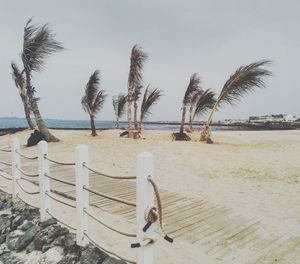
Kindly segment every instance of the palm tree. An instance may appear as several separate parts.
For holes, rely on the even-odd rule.
[[[81,101],[84,111],[88,113],[90,117],[91,131],[92,129],[92,136],[96,136],[97,135],[96,131],[95,122],[94,120],[96,115],[102,108],[106,97],[105,92],[104,90],[100,90],[100,76],[99,71],[96,70],[90,77],[88,82],[86,85],[85,89],[85,93]]]
[[[33,72],[40,72],[43,68],[45,59],[49,56],[59,51],[63,50],[62,44],[54,39],[55,36],[50,27],[48,23],[42,26],[32,25],[32,19],[29,19],[24,29],[22,60],[24,68],[26,80],[26,90],[29,100],[32,111],[35,117],[36,122],[39,130],[42,134],[45,140],[49,142],[55,142],[59,141],[56,137],[51,134],[46,126],[44,121],[40,113],[35,95],[35,88],[31,85],[31,80]]]
[[[27,121],[29,128],[33,130],[35,127],[31,119],[30,114],[31,110],[28,98],[26,93],[25,84],[24,72],[21,72],[17,66],[14,62],[11,63],[12,73],[12,77],[19,92],[19,94],[23,103],[26,121]]]
[[[210,89],[208,89],[206,90],[201,92],[200,95],[197,96],[197,100],[194,105],[194,110],[190,111],[190,122],[189,129],[192,133],[193,129],[193,125],[195,118],[195,117],[199,117],[201,115],[206,113],[211,109],[212,109],[216,101],[215,97],[215,93]]]
[[[125,106],[127,101],[127,97],[128,96],[121,93],[117,96],[114,96],[112,101],[115,114],[116,118],[115,126],[118,130],[120,128],[119,123],[120,118],[124,115],[125,111]]]
[[[205,141],[210,140],[210,123],[211,125],[213,115],[217,108],[225,104],[229,104],[235,106],[242,98],[244,96],[251,92],[253,92],[255,88],[265,88],[266,86],[264,78],[272,75],[272,72],[261,67],[271,65],[271,61],[267,60],[260,60],[262,61],[255,62],[248,65],[240,66],[233,75],[232,74],[223,87],[211,111],[207,121],[201,133],[200,141]]]
[[[128,117],[128,135],[129,139],[134,137],[133,133],[132,122],[132,104],[134,100],[134,93],[135,89],[141,85],[142,85],[142,79],[143,67],[145,62],[148,57],[148,56],[137,44],[135,45],[134,45],[131,52],[130,67],[128,79],[128,95],[127,99],[128,105],[127,113]]]
[[[192,132],[193,131],[193,127],[192,126],[193,122],[192,117],[194,108],[197,102],[197,101],[202,94],[203,94],[203,90],[201,89],[198,90],[193,93],[190,104],[189,113],[189,128],[185,130],[188,132]]]
[[[191,75],[190,80],[183,99],[182,104],[182,116],[180,130],[179,134],[183,134],[184,133],[184,129],[186,112],[187,107],[190,106],[192,99],[194,94],[199,92],[200,88],[201,78],[197,73],[195,73]]]
[[[143,99],[141,107],[140,118],[138,130],[141,132],[143,120],[151,114],[151,110],[152,108],[158,101],[162,95],[162,91],[158,89],[157,88],[152,90],[150,89],[150,85],[148,85],[144,93]]]
[[[134,129],[137,130],[138,130],[138,125],[137,114],[138,106],[138,102],[142,93],[142,91],[143,85],[138,85],[136,88],[135,86],[133,98],[134,102]]]

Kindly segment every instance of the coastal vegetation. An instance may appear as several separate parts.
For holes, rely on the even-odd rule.
[[[127,106],[128,132],[128,138],[134,138],[134,133],[132,125],[132,106],[135,101],[135,91],[137,92],[140,88],[142,86],[143,78],[143,69],[146,59],[147,61],[148,56],[143,50],[138,44],[134,45],[131,51],[130,64],[130,66],[127,86],[128,90],[127,101],[128,102]]]
[[[200,138],[201,141],[205,141],[209,143],[212,143],[210,126],[212,122],[213,115],[218,108],[225,104],[229,104],[233,106],[236,106],[244,96],[252,92],[257,88],[265,88],[266,84],[264,78],[272,75],[271,71],[270,71],[262,67],[271,65],[271,60],[260,60],[262,61],[255,62],[248,65],[244,65],[239,67],[229,78],[224,85],[215,102],[208,117],[207,121],[202,130]]]
[[[120,93],[119,92],[118,96],[114,96],[112,100],[112,102],[115,114],[116,119],[115,124],[115,128],[118,129],[120,128],[120,122],[119,122],[122,117],[125,113],[127,100],[127,95]]]
[[[23,104],[25,116],[28,126],[32,131],[35,127],[35,126],[32,121],[30,114],[31,114],[31,109],[29,99],[25,88],[25,84],[26,80],[25,81],[24,71],[21,72],[17,66],[14,62],[11,63],[12,73],[12,77],[18,90],[20,96]]]
[[[89,114],[90,119],[90,123],[92,132],[92,136],[96,136],[97,135],[95,123],[95,117],[100,111],[103,107],[106,97],[105,91],[100,89],[100,74],[98,70],[96,70],[90,77],[85,87],[85,93],[81,100],[82,106],[85,112]]]
[[[31,109],[34,115],[36,123],[45,140],[49,142],[55,142],[60,141],[55,136],[51,134],[46,125],[43,119],[39,110],[38,103],[38,99],[35,94],[37,89],[32,85],[32,78],[33,74],[41,71],[44,67],[45,59],[51,55],[59,51],[63,50],[62,43],[58,42],[54,39],[55,36],[49,24],[45,24],[41,26],[32,24],[32,19],[29,19],[25,26],[24,30],[23,43],[23,48],[21,56],[23,64],[26,82],[25,83],[26,93],[28,97]]]

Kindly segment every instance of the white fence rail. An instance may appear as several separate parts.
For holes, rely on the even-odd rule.
[[[159,220],[159,227],[165,236],[161,223],[161,208],[156,208],[154,197],[156,197],[157,207],[161,206],[158,192],[153,189],[154,162],[152,154],[143,152],[137,156],[137,176],[113,176],[104,174],[89,167],[88,149],[86,145],[80,145],[75,148],[75,163],[66,163],[48,158],[48,143],[42,140],[38,145],[38,157],[28,157],[20,151],[20,141],[16,138],[12,140],[11,149],[5,148],[0,148],[0,151],[6,155],[11,155],[11,164],[0,159],[0,165],[5,167],[11,171],[11,178],[3,175],[1,172],[6,170],[0,169],[0,176],[11,182],[13,202],[18,198],[22,199],[20,194],[22,191],[28,194],[33,195],[39,194],[39,207],[41,222],[53,217],[63,224],[76,231],[76,238],[78,246],[84,246],[90,242],[94,244],[104,251],[113,256],[123,260],[129,263],[150,264],[154,264],[154,248],[156,239],[155,236],[153,223]],[[108,225],[91,213],[89,209],[89,194],[91,193],[121,203],[136,207],[136,234],[132,234],[121,231]],[[92,218],[107,228],[121,235],[137,238],[137,243],[132,243],[131,248],[137,248],[136,260],[129,260],[119,255],[100,246],[91,235],[88,229],[89,225],[89,218]],[[90,188],[89,183],[89,172],[91,172],[117,180],[125,180],[136,179],[136,202],[127,201],[119,198],[113,197]],[[51,193],[50,179],[75,187],[76,193],[75,205],[55,197]],[[52,200],[76,209],[76,226],[73,227],[65,223],[51,213]],[[50,163],[54,163],[63,166],[75,166],[75,183],[64,180],[51,176],[50,167]],[[38,175],[27,173],[21,169],[21,157],[30,161],[38,160]],[[33,177],[38,177],[38,192],[31,192],[26,190],[22,185],[21,180],[31,181],[22,176]],[[172,240],[166,234],[165,239],[172,243]]]

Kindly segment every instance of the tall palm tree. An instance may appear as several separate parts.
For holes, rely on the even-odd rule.
[[[125,111],[125,107],[127,100],[127,95],[121,93],[117,96],[114,96],[112,101],[115,114],[116,118],[115,126],[118,130],[120,127],[119,122],[120,118],[124,115]]]
[[[24,72],[21,72],[17,66],[14,62],[11,63],[12,73],[12,77],[18,90],[20,96],[24,107],[25,117],[28,124],[29,128],[33,130],[35,127],[31,119],[30,115],[31,109],[30,105],[26,92],[25,85],[25,81]]]
[[[190,111],[190,122],[189,129],[192,133],[193,129],[193,125],[195,118],[200,116],[201,115],[206,113],[211,109],[212,109],[216,101],[215,97],[215,93],[209,89],[206,90],[201,92],[201,93],[197,98],[197,100],[194,105],[194,110]]]
[[[42,26],[34,25],[32,23],[32,19],[29,19],[24,29],[23,46],[22,55],[21,55],[25,73],[26,81],[26,90],[29,100],[32,111],[35,117],[36,122],[39,130],[43,135],[46,141],[50,142],[54,142],[59,141],[56,137],[52,135],[46,126],[44,121],[40,113],[35,95],[35,88],[31,85],[31,80],[33,72],[38,72],[42,70],[44,65],[45,59],[49,56],[59,51],[63,50],[62,44],[54,39],[55,36],[50,27],[48,23]]]
[[[85,89],[85,93],[83,97],[81,102],[84,110],[89,114],[92,133],[92,137],[97,135],[96,131],[95,122],[94,120],[96,115],[102,108],[105,101],[106,95],[104,90],[100,90],[100,76],[99,71],[96,70],[90,77],[88,82],[86,85]]]
[[[133,98],[134,102],[134,129],[137,130],[138,130],[138,121],[137,116],[138,106],[138,102],[142,93],[142,91],[143,85],[138,85],[136,88],[135,86]]]
[[[185,93],[182,103],[182,116],[180,130],[179,134],[183,134],[184,132],[185,119],[187,107],[189,107],[191,103],[193,96],[197,91],[198,93],[201,88],[200,89],[201,77],[196,73],[195,73],[191,75],[190,80]]]
[[[264,78],[272,75],[272,72],[261,67],[271,65],[271,61],[267,60],[260,60],[262,61],[255,62],[248,65],[244,65],[239,67],[234,74],[231,75],[224,85],[211,111],[207,121],[201,133],[200,141],[206,141],[210,139],[210,123],[211,125],[213,115],[217,108],[225,104],[229,104],[235,106],[242,98],[244,96],[251,92],[253,92],[255,88],[265,88],[266,86]]]
[[[137,45],[134,45],[131,52],[130,67],[128,79],[128,95],[127,99],[128,105],[127,113],[128,119],[128,135],[129,139],[134,137],[133,133],[132,122],[132,104],[134,101],[134,92],[136,88],[137,87],[141,85],[142,85],[142,78],[143,68],[144,64],[148,57],[148,55],[143,51],[141,47],[136,44]]]
[[[140,119],[138,128],[139,132],[141,132],[143,120],[151,114],[152,107],[156,104],[162,95],[162,91],[158,89],[157,88],[152,90],[150,89],[150,85],[148,85],[144,93],[142,104],[141,106]]]

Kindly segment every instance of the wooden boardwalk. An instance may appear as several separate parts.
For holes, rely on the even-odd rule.
[[[178,243],[182,241],[197,245],[198,249],[214,259],[216,263],[250,263],[255,263],[259,264],[266,263],[300,263],[300,236],[293,234],[292,230],[288,230],[280,235],[272,231],[269,227],[264,225],[255,219],[248,219],[240,215],[235,214],[231,209],[211,203],[207,201],[185,196],[178,193],[171,192],[164,190],[160,190],[163,204],[163,222],[165,229],[172,238]],[[135,181],[129,180],[116,180],[105,178],[90,172],[90,186],[96,190],[112,196],[125,199],[131,201],[135,201]],[[90,199],[91,205],[102,209],[112,214],[122,217],[131,222],[135,222],[135,208],[122,204],[91,194]],[[51,164],[50,169],[50,175],[71,182],[75,182],[75,170],[74,166],[63,166]],[[67,185],[51,180],[51,189],[71,199],[75,198],[75,187]],[[27,172],[32,173],[37,173],[37,162],[22,159],[22,169]],[[238,260],[242,259],[245,260],[245,255],[248,262],[242,262]],[[9,169],[5,169],[10,174]],[[2,169],[6,166],[0,166]]]

